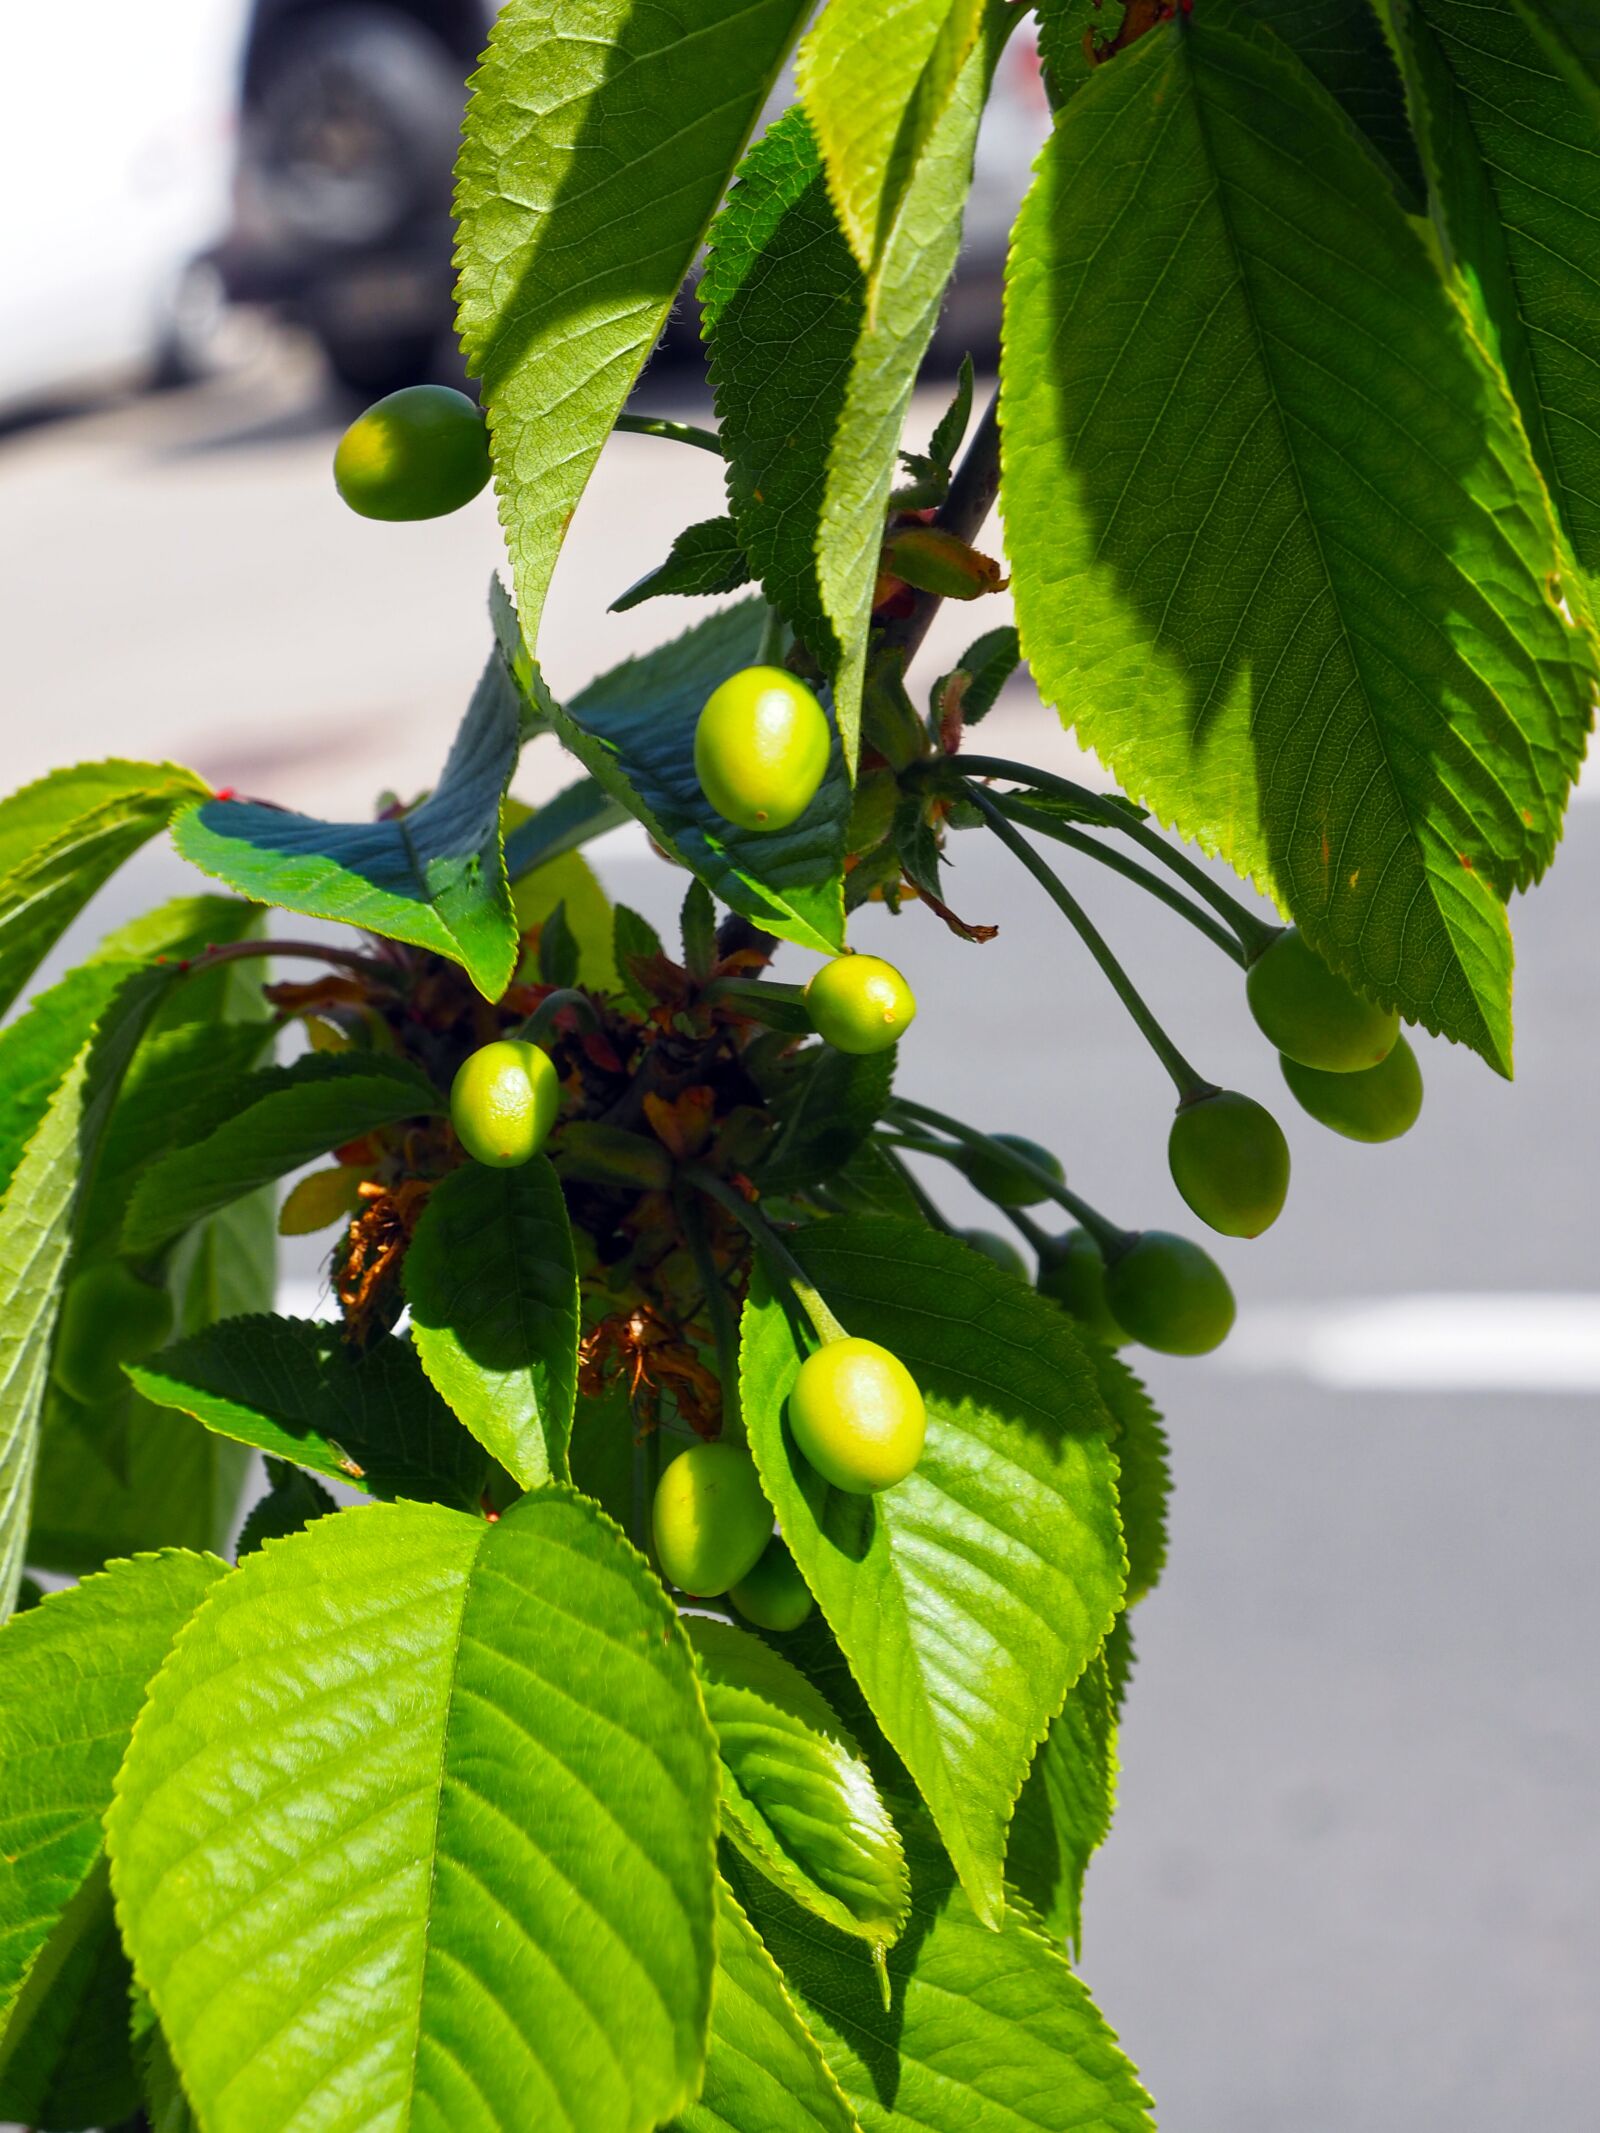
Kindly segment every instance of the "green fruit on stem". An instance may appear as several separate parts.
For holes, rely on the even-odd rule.
[[[1105,1258],[1091,1233],[1079,1226],[1055,1241],[1040,1267],[1037,1283],[1039,1291],[1060,1303],[1090,1333],[1111,1347],[1122,1345],[1128,1337],[1111,1312],[1105,1298]]]
[[[773,832],[789,826],[808,809],[826,774],[832,747],[832,732],[820,702],[804,682],[780,667],[755,666],[732,675],[714,690],[701,711],[694,738],[694,767],[706,800],[723,819],[752,831]]]
[[[1271,1113],[1253,1100],[1235,1091],[1216,1090],[1179,1105],[1168,1137],[1169,1165],[1174,1182],[1193,1213],[1222,1234],[1250,1238],[1260,1234],[1278,1218],[1288,1191],[1291,1158],[1285,1137]]]
[[[848,953],[835,957],[815,971],[805,987],[805,1001],[816,1032],[839,1051],[861,1056],[892,1047],[916,1015],[916,1000],[906,980],[892,964],[876,956]]]
[[[69,1396],[85,1404],[101,1405],[129,1390],[121,1365],[141,1361],[165,1344],[173,1329],[173,1305],[167,1289],[143,1280],[122,1263],[114,1261],[87,1269],[69,1284],[63,1300],[52,1366],[53,1378]]]
[[[809,1464],[831,1485],[850,1494],[871,1494],[893,1486],[915,1468],[923,1449],[927,1417],[921,1392],[905,1365],[888,1350],[870,1340],[846,1336],[826,1344],[806,1359],[799,1372],[789,1398],[789,1421],[797,1445]]]
[[[787,1632],[799,1628],[813,1612],[814,1600],[783,1538],[773,1534],[752,1570],[730,1588],[728,1596],[741,1615],[755,1626],[774,1632]]]
[[[1250,967],[1247,977],[1247,1000],[1257,1024],[1279,1051],[1299,1063],[1333,1073],[1362,1071],[1384,1060],[1399,1034],[1399,1015],[1363,998],[1316,954],[1295,927],[1282,932]]]
[[[973,1227],[956,1232],[962,1241],[1005,1271],[1027,1280],[1028,1274],[1027,1264],[1018,1248],[1007,1236],[979,1227]]]
[[[435,384],[404,388],[374,403],[344,432],[334,454],[334,476],[341,497],[358,514],[381,521],[415,521],[445,515],[469,503],[484,487],[491,474],[487,427],[479,409],[464,393]]]
[[[561,1086],[553,1063],[542,1048],[518,1039],[499,1039],[481,1047],[465,1060],[454,1078],[450,1101],[451,1117],[461,1143],[475,1159],[492,1167],[514,1167],[529,1161],[543,1145],[556,1119]]]
[[[967,1147],[959,1160],[959,1167],[982,1194],[1000,1207],[1021,1208],[1035,1204],[1048,1196],[1042,1186],[988,1151]],[[1048,1173],[1055,1182],[1064,1183],[1065,1173],[1057,1156],[1037,1143],[1020,1135],[1002,1133],[988,1136],[998,1146],[1009,1148]]]
[[[1161,1231],[1145,1231],[1107,1264],[1104,1293],[1108,1307],[1129,1337],[1158,1352],[1188,1356],[1206,1353],[1218,1346],[1232,1327],[1236,1308],[1231,1289],[1219,1266],[1202,1248],[1187,1238]]]
[[[749,1454],[737,1446],[718,1441],[694,1444],[671,1462],[660,1475],[654,1496],[652,1522],[656,1556],[664,1578],[695,1598],[718,1597],[751,1576],[772,1534],[773,1516]]]
[[[1408,1132],[1421,1112],[1424,1087],[1416,1054],[1403,1034],[1381,1063],[1359,1072],[1334,1074],[1307,1067],[1281,1054],[1280,1063],[1287,1086],[1304,1110],[1320,1123],[1350,1139],[1373,1144],[1391,1141]]]

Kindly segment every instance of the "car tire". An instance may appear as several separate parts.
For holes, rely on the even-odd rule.
[[[290,21],[266,49],[250,100],[247,153],[254,190],[267,220],[284,246],[326,252],[355,252],[385,245],[421,215],[436,214],[448,200],[465,99],[463,68],[438,39],[408,16],[388,7],[351,4]]]

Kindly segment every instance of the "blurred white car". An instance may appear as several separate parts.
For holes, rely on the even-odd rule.
[[[197,308],[212,303],[216,274],[196,263],[220,241],[231,219],[239,75],[253,0],[73,0],[70,8],[21,0],[0,3],[0,411],[71,395],[181,365]]]

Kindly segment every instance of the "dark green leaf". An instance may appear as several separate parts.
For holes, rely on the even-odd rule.
[[[923,1210],[898,1160],[876,1140],[868,1137],[828,1180],[828,1192],[849,1213],[890,1215],[913,1222],[923,1219]]]
[[[368,1132],[408,1118],[443,1112],[443,1099],[419,1068],[381,1054],[310,1054],[290,1068],[266,1070],[239,1087],[240,1106],[214,1130],[169,1152],[143,1173],[130,1201],[124,1227],[124,1248],[133,1255],[154,1250],[177,1233],[247,1193]]]
[[[1086,1342],[1094,1362],[1101,1396],[1113,1418],[1112,1444],[1117,1456],[1119,1509],[1128,1559],[1126,1605],[1131,1607],[1156,1585],[1167,1555],[1167,1507],[1171,1486],[1167,1440],[1163,1424],[1141,1381],[1121,1359],[1097,1342]]]
[[[635,1468],[634,1422],[624,1383],[618,1380],[602,1397],[580,1396],[575,1405],[572,1435],[568,1451],[572,1484],[597,1502],[623,1530],[637,1530],[635,1508]]]
[[[519,606],[530,646],[535,642],[555,557],[595,461],[693,263],[726,184],[809,7],[809,0],[699,0],[692,18],[619,0],[593,0],[575,17],[560,0],[512,0],[499,12],[468,108],[456,193],[459,326],[470,369],[481,378]]]
[[[255,1551],[268,1540],[280,1539],[302,1530],[316,1518],[336,1513],[339,1507],[332,1494],[300,1467],[269,1456],[266,1463],[270,1484],[268,1492],[253,1505],[240,1531],[235,1549],[236,1561]]]
[[[783,1410],[802,1357],[790,1318],[759,1271],[743,1319],[741,1399],[753,1454],[789,1545],[835,1634],[878,1723],[920,1788],[979,1913],[992,1924],[1002,1916],[1001,1869],[1012,1806],[1040,1739],[1073,1682],[1099,1648],[1122,1595],[1124,1568],[1107,1419],[1091,1365],[1062,1313],[968,1247],[919,1225],[877,1218],[838,1218],[793,1233],[790,1247],[849,1332],[879,1341],[907,1363],[928,1403],[928,1445],[914,1474],[874,1499],[818,1490],[789,1441]]]
[[[0,2034],[0,2117],[57,2133],[66,2128],[114,2127],[133,2116],[141,2101],[129,2034],[131,1971],[118,1934],[103,1855],[60,1916]]]
[[[758,1181],[766,1192],[797,1192],[827,1180],[856,1154],[882,1115],[890,1099],[896,1050],[865,1055],[847,1054],[823,1044],[807,1047],[784,1064],[784,1078],[768,1095],[779,1128],[759,1169]]]
[[[654,927],[630,907],[619,903],[614,910],[613,955],[623,987],[643,1013],[648,1013],[655,1002],[656,995],[646,976],[649,966],[664,959],[663,945]]]
[[[497,651],[491,653],[435,790],[415,808],[394,820],[336,824],[251,801],[214,799],[185,811],[173,828],[178,849],[203,870],[262,902],[351,925],[424,948],[460,963],[486,998],[499,999],[516,968],[517,938],[500,838],[500,807],[518,755],[521,696]]]
[[[1529,27],[1574,88],[1589,101],[1594,115],[1600,118],[1600,22],[1590,0],[1517,0],[1518,9]]]
[[[712,1976],[716,1762],[686,1639],[644,1562],[587,1501],[554,1486],[525,1496],[494,1523],[426,1505],[377,1505],[325,1518],[247,1558],[196,1616],[151,1693],[107,1823],[115,1895],[129,1946],[206,2133],[242,2133],[345,2119],[474,2133],[563,2125],[592,2133],[644,2133],[692,2100],[703,2070]]]
[[[221,1321],[132,1368],[130,1375],[144,1397],[159,1407],[179,1409],[215,1431],[330,1478],[357,1485],[375,1496],[439,1501],[475,1511],[489,1470],[485,1455],[429,1383],[408,1338],[383,1335],[362,1352],[350,1347],[338,1324],[261,1315]]]
[[[1244,0],[1249,12],[1279,36],[1343,109],[1378,162],[1405,210],[1416,215],[1425,211],[1426,187],[1408,116],[1400,72],[1372,0]]]
[[[936,720],[943,718],[948,703],[958,709],[962,725],[974,726],[987,715],[1020,663],[1020,645],[1016,629],[1008,624],[979,636],[963,653],[956,669],[936,682],[931,699]]]
[[[974,385],[974,372],[971,355],[963,356],[958,375],[958,384],[949,406],[936,425],[930,441],[926,460],[934,471],[949,474],[970,422]]]
[[[1011,249],[1003,364],[1003,496],[1021,642],[1037,682],[1134,796],[1278,893],[1321,954],[1371,996],[1509,1066],[1510,945],[1502,898],[1547,864],[1590,720],[1596,666],[1590,636],[1561,605],[1561,545],[1512,404],[1379,174],[1317,88],[1266,32],[1219,28],[1210,10],[1150,31],[1069,100],[1043,155]]]
[[[469,1162],[434,1187],[407,1253],[404,1281],[422,1367],[449,1407],[525,1489],[565,1477],[576,1390],[579,1301],[574,1249],[561,1187],[548,1161],[539,1159],[505,1170]]]
[[[505,838],[505,864],[512,883],[629,819],[629,813],[595,778],[586,776],[569,785],[535,813],[512,829]]]
[[[751,573],[732,518],[724,516],[690,525],[675,538],[667,560],[645,575],[612,602],[610,612],[623,612],[658,596],[709,596],[730,593],[749,581]]]
[[[710,976],[716,960],[716,915],[713,900],[703,884],[697,880],[692,882],[682,905],[681,924],[685,968],[697,982],[704,983]]]
[[[1089,1859],[1108,1834],[1115,1802],[1117,1712],[1103,1652],[1091,1661],[1054,1718],[1018,1800],[1008,1843],[1006,1870],[1008,1880],[1075,1955],[1082,1951],[1082,1887]]]
[[[561,900],[541,923],[538,950],[538,970],[541,981],[548,985],[565,988],[576,985],[579,971],[579,947],[566,918],[565,905]]]

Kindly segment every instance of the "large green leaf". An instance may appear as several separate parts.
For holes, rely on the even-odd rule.
[[[901,1841],[859,1749],[824,1697],[794,1666],[755,1636],[723,1622],[691,1617],[686,1624],[700,1664],[708,1714],[717,1736],[723,1768],[723,1826],[732,1843],[794,1898],[839,1929],[883,1945],[895,1939],[905,1923],[909,1892]]]
[[[541,1158],[507,1170],[470,1163],[441,1180],[431,1194],[407,1253],[404,1275],[418,1355],[429,1378],[453,1411],[525,1489],[565,1477],[576,1393],[579,1298],[574,1248],[561,1187],[548,1161]]]
[[[726,1883],[719,1876],[717,1967],[706,2072],[698,2099],[674,2120],[669,2133],[860,2133],[859,2124],[795,2006],[778,1969]]]
[[[778,1128],[756,1174],[763,1189],[777,1193],[801,1191],[828,1179],[862,1149],[889,1102],[896,1054],[894,1048],[873,1054],[847,1054],[823,1043],[806,1047],[784,1064],[782,1079],[766,1091]]]
[[[567,786],[542,808],[518,821],[507,833],[504,846],[507,869],[515,891],[523,878],[629,819],[629,812],[594,778],[586,776]]]
[[[701,878],[718,899],[765,929],[823,954],[842,948],[844,923],[842,874],[851,792],[837,746],[822,787],[804,815],[790,828],[765,834],[744,830],[715,814],[700,789],[693,762],[694,732],[704,701],[721,680],[756,659],[762,628],[762,602],[747,600],[710,616],[676,639],[603,675],[562,708],[551,706],[561,737],[599,781],[639,819],[657,842]],[[536,674],[524,667],[526,684],[539,687]]]
[[[221,1434],[383,1498],[432,1500],[475,1511],[489,1474],[486,1456],[429,1383],[408,1338],[382,1337],[360,1352],[349,1347],[340,1325],[262,1315],[225,1319],[167,1348],[129,1372],[143,1397],[158,1407],[181,1411]]]
[[[162,1663],[174,1636],[227,1566],[212,1558],[170,1551],[123,1562],[15,1618],[0,1635],[0,2056],[7,2051],[6,2017],[67,1910],[89,1881],[102,1854],[102,1818],[148,1684]]]
[[[195,774],[172,765],[111,760],[58,771],[0,802],[0,1014],[9,1006],[48,948],[110,875],[166,824],[179,804],[209,790]]]
[[[336,1147],[382,1126],[443,1111],[443,1099],[419,1068],[385,1055],[354,1053],[308,1055],[289,1068],[269,1069],[239,1085],[239,1107],[215,1129],[172,1150],[143,1172],[128,1208],[123,1231],[124,1248],[134,1254],[154,1250],[191,1224]]]
[[[1117,1712],[1104,1654],[1090,1662],[1050,1726],[1017,1804],[1007,1851],[1007,1878],[1076,1955],[1082,1949],[1082,1884],[1089,1859],[1108,1834],[1115,1802]]]
[[[687,1644],[659,1587],[613,1526],[585,1500],[555,1486],[526,1496],[493,1525],[433,1506],[381,1505],[329,1517],[248,1557],[192,1621],[154,1687],[107,1820],[114,1889],[130,1948],[206,2133],[327,2133],[361,2124],[497,2133],[510,2126],[570,2125],[591,2133],[644,2133],[692,2099],[702,2071],[712,1972],[716,1762]]]
[[[104,963],[77,968],[36,999],[0,1033],[0,1195],[6,1189],[29,1139],[48,1111],[50,1100],[130,971],[127,964]]]
[[[115,2127],[134,2117],[141,2099],[129,2032],[132,1973],[116,1925],[103,1855],[63,1912],[32,1969],[0,2037],[0,2115],[8,2122],[49,2129]]]
[[[470,368],[483,382],[499,494],[523,625],[534,644],[556,555],[601,447],[661,329],[811,0],[699,0],[694,10],[639,7],[630,0],[593,0],[576,13],[562,0],[512,0],[499,13],[468,107],[456,196],[459,325]]]
[[[866,2133],[1153,2133],[1149,2100],[1111,2030],[1062,1956],[1022,1904],[1013,1903],[997,1932],[975,1914],[922,1818],[913,1815],[906,1832],[913,1884],[913,1923],[887,1957],[891,1993],[886,2006],[866,1948],[816,1921],[739,1862],[728,1862],[728,1880],[776,1962]]]
[[[518,755],[521,697],[496,650],[489,657],[436,788],[410,813],[376,822],[334,823],[250,801],[214,799],[184,811],[173,828],[178,849],[203,870],[264,903],[358,927],[436,952],[461,964],[486,998],[498,999],[513,976],[518,944],[500,838],[500,806]]]
[[[1062,1313],[966,1246],[918,1225],[882,1218],[838,1218],[796,1233],[791,1248],[849,1332],[879,1341],[903,1358],[928,1404],[927,1447],[914,1474],[874,1499],[818,1490],[788,1438],[783,1409],[802,1358],[788,1312],[758,1274],[743,1321],[741,1396],[751,1449],[788,1541],[883,1731],[918,1785],[978,1912],[992,1925],[1003,1915],[1001,1871],[1012,1808],[1039,1741],[1072,1684],[1099,1647],[1122,1595],[1124,1567],[1107,1420],[1091,1364]]]
[[[836,719],[853,767],[858,751],[860,708],[870,618],[889,497],[894,487],[905,416],[957,256],[978,128],[995,63],[1021,12],[1003,0],[988,0],[981,29],[905,186],[879,259],[874,304],[862,319],[843,403],[833,433],[817,533],[817,563],[823,608],[842,653],[834,684]]]
[[[836,221],[817,148],[803,111],[795,106],[773,125],[745,158],[730,197],[715,224],[698,294],[727,472],[729,502],[741,544],[766,594],[827,672],[838,666],[838,647],[822,603],[817,574],[817,533],[825,490],[828,453],[843,404],[864,312],[865,280]]]
[[[689,524],[675,539],[666,561],[633,583],[610,604],[610,612],[624,612],[652,598],[667,596],[711,597],[733,591],[748,582],[751,573],[734,521],[726,515]]]
[[[1579,93],[1589,100],[1594,115],[1600,118],[1600,20],[1590,0],[1517,0],[1518,10],[1534,34]]]
[[[897,212],[922,154],[980,32],[984,0],[831,0],[797,54],[796,77],[803,106],[821,150],[837,220],[863,272],[871,277],[884,255]]]
[[[1224,28],[1211,8],[1155,29],[1109,63],[1063,109],[1019,221],[1009,266],[1002,382],[1003,502],[1022,645],[1041,688],[1138,799],[1277,893],[1323,955],[1362,989],[1510,1070],[1510,944],[1502,898],[1548,862],[1589,724],[1596,675],[1592,640],[1562,603],[1561,546],[1515,410],[1382,178],[1320,91],[1264,31]]]
[[[23,1565],[40,1420],[63,1282],[77,1236],[79,1214],[96,1153],[128,1062],[174,973],[158,969],[129,974],[60,1081],[41,1120],[21,1155],[0,1208],[0,1617],[12,1607]]]
[[[1397,9],[1422,111],[1424,143],[1453,259],[1466,278],[1489,342],[1511,382],[1535,454],[1581,562],[1591,573],[1600,569],[1600,281],[1596,272],[1596,229],[1600,222],[1600,149],[1595,112],[1533,45],[1515,0],[1409,0]]]
[[[1373,0],[1245,0],[1250,13],[1278,35],[1342,107],[1374,154],[1407,212],[1422,213],[1427,191],[1417,149],[1408,119],[1403,81]]]

